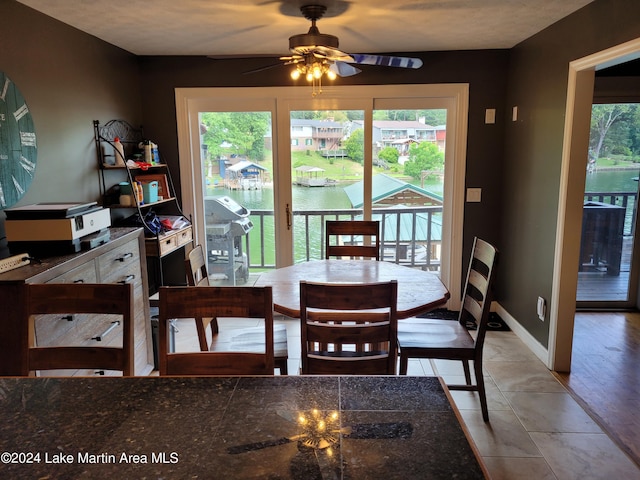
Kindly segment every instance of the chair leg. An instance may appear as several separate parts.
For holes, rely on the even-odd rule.
[[[288,358],[284,357],[286,358],[276,358],[275,361],[275,366],[279,368],[281,376],[282,375],[288,375],[288,365],[287,367]]]
[[[483,420],[487,423],[489,421],[488,408],[483,374],[482,367],[482,362],[475,360],[474,363],[474,371],[476,379],[476,383],[480,401]]]
[[[408,365],[408,357],[404,355],[401,352],[400,356],[399,373],[401,375],[407,375]]]
[[[469,364],[468,360],[462,360],[464,373],[467,386],[472,384],[471,379]]]

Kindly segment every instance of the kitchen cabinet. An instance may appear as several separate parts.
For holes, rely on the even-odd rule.
[[[40,263],[34,262],[0,274],[0,304],[11,308],[3,308],[0,317],[3,333],[0,337],[0,376],[19,375],[20,368],[25,363],[29,341],[35,341],[36,345],[80,345],[95,342],[94,338],[107,332],[101,340],[106,345],[122,341],[121,326],[109,330],[112,320],[107,316],[83,315],[68,319],[62,318],[46,322],[41,318],[36,318],[34,332],[30,333],[24,311],[24,285],[36,283],[132,283],[134,290],[134,328],[135,362],[134,375],[147,376],[154,368],[151,328],[145,249],[145,239],[142,228],[121,228],[111,227],[111,239],[103,245],[81,252],[42,259]],[[100,375],[121,374],[116,372],[77,370],[64,372],[65,375]],[[47,375],[60,375],[58,371],[42,372]]]

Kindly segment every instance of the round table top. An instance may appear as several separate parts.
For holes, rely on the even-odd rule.
[[[429,311],[444,304],[449,298],[450,294],[436,273],[403,266],[385,261],[328,259],[304,262],[262,273],[254,285],[259,286],[273,286],[274,311],[297,319],[300,313],[299,298],[299,284],[301,280],[324,283],[371,283],[398,280],[398,293],[397,312],[398,318],[405,318]]]

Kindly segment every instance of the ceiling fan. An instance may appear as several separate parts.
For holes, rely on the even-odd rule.
[[[322,92],[321,84],[323,75],[332,80],[339,76],[344,77],[354,75],[362,71],[351,64],[374,65],[416,69],[420,68],[423,63],[421,59],[408,57],[362,54],[349,54],[339,50],[339,39],[335,36],[321,33],[315,24],[326,12],[327,6],[311,4],[301,6],[300,10],[305,18],[311,21],[311,27],[307,33],[295,35],[289,38],[289,49],[292,55],[280,57],[285,65],[297,65],[290,75],[295,80],[302,76],[313,86],[313,96]]]

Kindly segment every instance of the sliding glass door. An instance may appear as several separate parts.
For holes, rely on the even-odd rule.
[[[338,87],[313,98],[302,88],[227,89],[180,89],[176,92],[181,176],[184,210],[192,216],[197,243],[207,246],[211,276],[235,284],[243,284],[264,270],[324,257],[324,221],[335,218],[376,219],[382,221],[384,260],[438,272],[455,299],[460,297],[461,239],[466,133],[467,86]]]
[[[612,104],[593,104],[592,111],[589,156],[585,186],[577,299],[577,308],[631,308],[636,306],[639,267],[637,242],[637,213],[640,167],[638,162],[640,121],[640,111],[638,104],[628,103]]]

